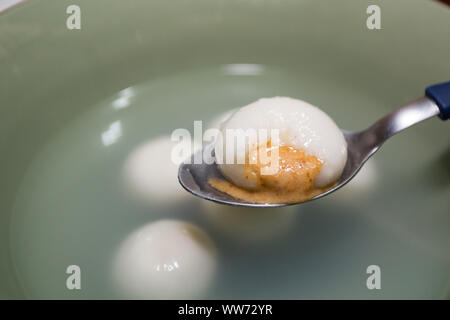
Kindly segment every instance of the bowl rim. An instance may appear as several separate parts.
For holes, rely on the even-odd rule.
[[[21,5],[30,0],[0,0],[0,15],[5,13],[15,8],[16,7]]]

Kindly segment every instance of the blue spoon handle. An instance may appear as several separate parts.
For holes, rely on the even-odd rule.
[[[438,84],[427,87],[425,91],[426,96],[431,99],[436,103],[440,110],[439,116],[442,120],[446,120],[450,118],[450,82],[446,82],[444,83]]]

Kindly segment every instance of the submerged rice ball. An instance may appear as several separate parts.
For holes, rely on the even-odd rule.
[[[234,243],[240,245],[260,246],[265,247],[268,243],[272,243],[289,235],[294,228],[296,219],[300,213],[295,206],[290,206],[278,208],[253,208],[233,206],[227,206],[204,200],[201,203],[202,207],[202,211],[207,219],[213,226],[216,231]]]
[[[118,249],[113,262],[112,274],[115,287],[121,298],[132,299],[190,299],[203,297],[214,278],[217,266],[215,246],[209,236],[201,229],[190,223],[177,220],[161,220],[143,226],[131,233],[123,242]]]
[[[189,194],[182,188],[178,181],[178,168],[182,158],[176,159],[172,159],[172,152],[179,142],[172,141],[170,136],[161,136],[152,139],[140,145],[132,151],[125,161],[123,169],[123,176],[125,184],[128,190],[138,199],[148,203],[168,204],[183,201],[190,198]],[[182,141],[181,143],[185,144],[186,150],[190,149],[193,153],[200,148],[192,141]]]

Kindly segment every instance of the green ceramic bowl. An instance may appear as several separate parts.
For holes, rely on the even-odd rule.
[[[111,265],[117,247],[129,233],[143,224],[168,217],[192,222],[206,231],[217,245],[218,272],[204,298],[371,298],[448,298],[450,271],[450,163],[449,124],[433,118],[394,137],[373,157],[364,175],[328,198],[295,207],[295,216],[275,238],[250,244],[240,240],[243,234],[226,232],[208,218],[208,206],[188,195],[182,200],[138,201],[125,190],[122,175],[127,158],[139,145],[180,128],[192,129],[194,119],[208,121],[221,113],[263,97],[282,95],[303,99],[324,109],[343,128],[351,130],[363,129],[383,115],[423,95],[425,86],[450,79],[450,10],[436,2],[414,0],[381,1],[245,0],[171,0],[134,1],[104,0],[31,0],[0,14],[0,297],[5,298],[114,298],[119,296],[112,286]],[[76,264],[82,269],[82,290],[66,289],[67,266]],[[378,4],[381,9],[381,30],[369,30],[366,26],[368,4]],[[68,30],[66,8],[74,3],[81,8],[81,29]],[[369,265],[379,265],[381,272],[381,289],[369,290],[366,285]],[[275,211],[268,228],[271,232],[284,216]]]

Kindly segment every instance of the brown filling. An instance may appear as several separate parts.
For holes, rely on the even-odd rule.
[[[322,162],[316,157],[312,155],[308,155],[302,150],[289,146],[280,146],[278,149],[278,169],[275,173],[266,175],[261,174],[262,170],[271,166],[271,162],[261,163],[259,155],[261,151],[259,148],[249,154],[249,159],[254,159],[253,163],[248,162],[245,166],[245,178],[254,181],[256,186],[255,190],[248,190],[237,186],[226,180],[211,178],[209,182],[211,186],[220,191],[242,200],[253,203],[294,203],[306,201],[323,192],[331,187],[319,188],[314,188],[314,182],[322,167]],[[270,161],[271,147],[269,142],[264,151],[265,151]]]

